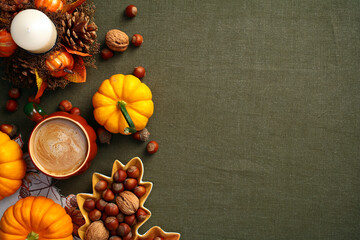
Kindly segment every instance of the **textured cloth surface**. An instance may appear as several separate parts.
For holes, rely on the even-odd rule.
[[[130,74],[135,66],[142,65],[148,72],[143,80],[152,89],[155,111],[148,125],[152,140],[157,140],[160,146],[157,154],[150,156],[145,153],[146,144],[137,142],[130,137],[114,135],[111,144],[99,146],[98,155],[87,172],[57,184],[64,194],[83,192],[91,192],[91,176],[94,171],[109,175],[115,158],[126,164],[134,155],[143,159],[145,170],[144,180],[154,182],[154,187],[145,205],[152,213],[152,217],[139,231],[143,233],[152,226],[159,225],[166,231],[180,232],[184,240],[231,239],[359,239],[360,233],[360,82],[360,1],[335,0],[331,1],[235,0],[188,0],[180,1],[168,0],[140,1],[94,0],[97,8],[95,16],[99,27],[98,38],[102,44],[108,30],[118,28],[131,36],[136,33],[144,35],[144,44],[139,48],[132,47],[105,62],[97,55],[97,70],[89,68],[87,83],[74,84],[63,90],[45,92],[41,104],[47,112],[54,112],[62,99],[70,99],[92,126],[97,127],[92,112],[91,98],[103,80],[117,73]],[[16,123],[25,138],[29,136],[32,124],[20,110],[13,114],[0,110],[1,123]],[[124,17],[123,11],[128,4],[136,4],[139,12],[133,20]],[[8,82],[0,81],[0,101],[4,107],[7,98]],[[20,107],[24,106],[28,96],[36,90],[23,90]]]

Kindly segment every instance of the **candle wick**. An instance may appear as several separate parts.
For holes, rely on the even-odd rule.
[[[28,32],[30,32],[30,27],[27,27],[26,30]]]

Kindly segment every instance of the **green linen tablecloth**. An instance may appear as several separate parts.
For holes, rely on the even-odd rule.
[[[98,69],[88,69],[87,83],[74,84],[63,90],[45,92],[41,105],[48,113],[55,111],[61,99],[70,99],[92,126],[97,126],[92,114],[91,98],[103,80],[117,73],[130,74],[135,66],[142,65],[148,72],[143,81],[152,89],[155,111],[148,125],[152,140],[159,141],[159,152],[151,156],[145,153],[145,144],[121,135],[114,135],[110,145],[101,145],[96,158],[86,173],[57,183],[63,194],[91,192],[91,176],[94,171],[109,175],[114,160],[118,159],[125,164],[135,155],[143,159],[145,170],[144,180],[154,182],[154,187],[145,205],[152,213],[152,217],[139,231],[143,233],[155,224],[167,231],[181,232],[183,240],[225,239],[360,239],[360,96],[360,2],[343,0],[323,1],[207,0],[172,1],[168,0],[144,1],[94,0],[97,8],[95,16],[99,28],[98,39],[103,45],[106,31],[116,28],[124,31],[130,36],[138,32],[144,36],[144,44],[139,48],[132,47],[107,62],[96,56]],[[1,123],[15,123],[26,140],[34,124],[27,119],[21,110],[11,114],[1,108],[0,113]],[[124,17],[123,12],[128,4],[135,4],[139,11],[138,16],[130,20]],[[0,80],[0,102],[4,107],[10,83]],[[20,101],[20,109],[35,89],[26,89]]]

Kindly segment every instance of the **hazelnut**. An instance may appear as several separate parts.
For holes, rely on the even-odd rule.
[[[123,240],[118,236],[112,236],[108,239],[111,240]]]
[[[141,46],[141,45],[143,42],[143,36],[139,34],[134,34],[132,37],[131,41],[133,45],[137,47]]]
[[[8,96],[13,99],[17,99],[20,98],[21,95],[20,92],[19,88],[11,88],[8,92]]]
[[[144,194],[145,196],[146,190],[147,189],[143,186],[137,186],[137,188],[136,186],[134,190],[133,190],[135,195],[139,198],[141,198]]]
[[[124,191],[123,193],[122,191],[116,199],[116,202],[118,206],[120,211],[126,215],[131,215],[135,213],[138,210],[139,206],[139,200],[135,194],[129,191]]]
[[[123,237],[124,236],[126,236],[131,230],[130,226],[128,224],[124,223],[120,223],[118,228],[117,229],[117,234]]]
[[[123,191],[124,191],[124,184],[122,183],[118,183],[114,182],[113,184],[112,182],[112,189],[111,187],[112,191],[116,194],[118,194]]]
[[[115,172],[113,178],[115,182],[123,182],[127,177],[126,171],[125,171],[121,169],[119,169],[119,170]]]
[[[14,137],[17,133],[17,127],[15,125],[11,124],[1,124],[0,127],[0,131],[7,134],[10,138]]]
[[[100,219],[102,215],[101,212],[97,209],[93,209],[95,210],[90,211],[88,215],[90,220],[93,221],[101,220]]]
[[[133,236],[131,231],[130,233],[129,231],[129,233],[121,239],[126,240],[131,240]]]
[[[116,29],[111,29],[113,30],[108,31],[105,38],[106,44],[111,50],[119,52],[123,52],[128,48],[129,42],[129,38],[127,34],[121,31]]]
[[[117,217],[112,216],[111,217],[107,217],[105,220],[105,225],[108,230],[112,231],[117,229],[119,225],[119,223],[117,219],[115,218]]]
[[[140,171],[138,167],[134,166],[130,166],[127,170],[127,176],[131,178],[138,178],[140,175]]]
[[[110,144],[111,138],[112,138],[112,134],[105,129],[106,128],[100,127],[96,129],[96,133],[99,141],[101,144],[106,144],[104,143]]]
[[[113,190],[107,189],[103,192],[102,197],[105,201],[111,202],[115,197],[113,192],[111,191]]]
[[[114,53],[109,49],[107,48],[103,48],[101,51],[101,57],[105,60],[107,60],[113,57]]]
[[[89,198],[90,199],[86,199],[83,205],[84,210],[88,212],[93,211],[91,210],[95,209],[95,202],[94,200]]]
[[[86,230],[85,235],[85,240],[107,240],[109,237],[109,231],[107,230],[102,222],[103,221],[96,221],[92,223],[91,223]]]
[[[107,189],[108,185],[108,184],[105,180],[101,180],[95,184],[95,190],[99,192],[101,192]]]
[[[124,222],[124,219],[125,215],[124,214],[120,212],[116,217],[118,219],[119,223]]]
[[[118,236],[117,235],[117,231],[116,230],[112,230],[111,232],[110,230],[110,235],[116,237],[119,237],[121,239],[119,240],[123,240]],[[110,239],[111,239],[111,238],[110,237]],[[117,239],[118,238],[116,238],[116,239]]]
[[[9,112],[13,112],[17,111],[18,107],[18,102],[15,100],[11,99],[7,101],[5,107],[5,109]]]
[[[72,108],[72,103],[68,100],[62,100],[59,105],[59,108],[62,112],[63,111],[69,112]]]
[[[146,71],[144,67],[140,66],[136,67],[135,66],[133,73],[133,75],[140,79],[144,77],[146,75]]]
[[[102,213],[102,215],[101,219],[104,223],[105,221],[108,216],[106,213]]]
[[[137,14],[137,7],[134,5],[130,5],[126,7],[125,11],[125,15],[130,18],[135,17]]]
[[[134,213],[133,215],[131,215],[125,216],[125,223],[126,223],[130,226],[131,226],[135,225],[137,221],[136,222],[136,217]]]
[[[100,200],[97,200],[95,204],[97,209],[101,211],[104,211],[105,208],[108,203],[102,199],[98,199]]]
[[[159,144],[155,141],[151,141],[147,144],[146,149],[149,154],[153,154],[157,152],[159,147]]]
[[[133,138],[139,141],[141,141],[145,142],[149,139],[150,135],[150,132],[146,129],[148,128],[145,128],[133,134]]]
[[[146,211],[140,208],[139,208],[136,213],[136,217],[139,222],[144,221],[146,219],[147,215]]]
[[[105,209],[105,213],[109,216],[115,216],[119,214],[119,209],[117,205],[113,203],[110,203],[106,205]]]
[[[74,107],[70,110],[70,114],[79,115],[81,115],[81,111],[78,107]]]
[[[132,190],[137,186],[138,182],[135,178],[127,178],[124,183],[125,188],[128,190]]]

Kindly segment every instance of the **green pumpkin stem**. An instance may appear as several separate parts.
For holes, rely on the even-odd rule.
[[[39,234],[38,234],[34,232],[30,232],[25,240],[38,240],[39,238]]]
[[[118,109],[120,109],[125,119],[129,126],[124,129],[125,134],[131,133],[135,133],[136,131],[135,126],[129,114],[126,109],[126,102],[124,101],[118,101],[117,105]]]

